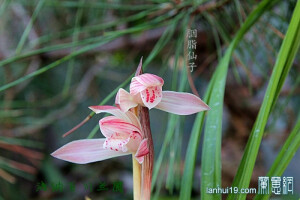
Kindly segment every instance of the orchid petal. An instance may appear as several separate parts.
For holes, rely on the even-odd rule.
[[[150,109],[156,106],[161,101],[162,97],[162,88],[161,86],[158,86],[154,87],[149,87],[140,93],[141,95],[142,100],[144,105]]]
[[[201,111],[210,110],[209,106],[198,97],[192,94],[188,93],[177,92],[169,91],[163,91],[162,94],[162,99],[158,105],[155,108],[168,112],[180,115],[188,115],[196,113]]]
[[[121,135],[119,136],[126,137],[126,138],[131,136],[130,135],[134,132],[136,132],[140,134],[141,136],[141,130],[136,126],[131,123],[127,122],[123,120],[113,116],[109,116],[104,118],[99,121],[100,129],[104,136],[108,138],[112,136],[112,134],[117,133]]]
[[[140,122],[141,121],[137,118],[138,117],[131,112],[129,111],[127,112],[126,113],[127,117],[129,118],[131,123],[137,127],[140,129],[138,130],[142,130],[142,128]]]
[[[123,112],[118,108],[113,106],[109,106],[105,105],[106,106],[90,106],[89,108],[97,114],[102,113],[104,112],[109,113],[115,116],[128,122],[130,122],[130,120],[124,112]]]
[[[84,139],[82,140],[77,140],[69,143],[63,146],[51,154],[52,156],[56,158],[74,163],[80,164],[84,164],[93,162],[100,161],[111,158],[130,154],[129,152],[123,153],[125,152],[119,151],[114,151],[102,148],[105,141],[105,139]]]
[[[107,116],[109,117],[105,117],[99,121],[99,123],[100,129],[102,134],[107,138],[111,137],[115,132],[115,131],[110,129],[110,128],[105,126],[101,126],[101,120],[105,120],[103,121],[113,119],[120,119],[114,116]],[[128,135],[130,134],[126,133],[124,134],[122,134],[124,138],[128,138]]]
[[[118,133],[115,133],[110,136],[110,137],[106,139],[104,145],[103,143],[103,148],[106,149],[108,149],[116,151],[120,151],[127,152],[128,148],[127,149],[126,144],[130,141],[130,137],[124,138],[124,136]]]
[[[163,86],[164,82],[162,78],[158,76],[152,74],[148,74],[146,73],[132,78],[130,86],[130,94],[135,95],[149,87]]]
[[[133,131],[130,135],[130,140],[126,146],[127,146],[129,151],[133,153],[135,153],[138,149],[142,140],[142,136],[139,132]]]
[[[115,103],[123,112],[127,112],[130,108],[136,107],[138,104],[138,103],[134,101],[133,96],[125,90],[121,88],[120,88],[116,96]]]
[[[146,138],[147,139],[143,139],[141,142],[135,155],[135,157],[140,164],[144,161],[144,156],[148,154],[149,153],[148,144],[147,146],[148,142],[148,139]]]

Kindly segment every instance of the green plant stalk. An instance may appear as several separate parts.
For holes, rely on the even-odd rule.
[[[136,155],[132,154],[133,173],[133,186],[134,200],[140,200],[141,198],[141,166],[135,158],[135,156]]]
[[[241,162],[237,173],[233,183],[233,187],[244,188],[248,188],[252,174],[259,148],[262,138],[267,121],[270,113],[276,102],[285,79],[291,67],[296,54],[300,44],[300,1],[297,1],[296,7],[295,7],[292,18],[285,37],[282,44],[268,86],[264,99],[257,118],[252,130]],[[230,194],[228,197],[229,200],[234,199],[245,199],[247,194]]]

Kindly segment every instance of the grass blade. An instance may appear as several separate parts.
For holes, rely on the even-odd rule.
[[[250,14],[232,41],[224,56],[220,62],[217,68],[216,75],[216,80],[214,84],[213,83],[211,98],[209,102],[211,109],[208,113],[207,118],[204,134],[203,148],[202,153],[202,164],[201,175],[202,179],[201,184],[201,199],[208,199],[212,198],[217,199],[221,199],[221,194],[207,194],[207,188],[216,188],[221,187],[221,140],[222,124],[223,102],[226,79],[228,68],[232,53],[244,35],[250,28],[259,18],[271,5],[272,1],[266,0],[259,4],[257,8]]]
[[[300,43],[300,1],[297,2],[290,24],[287,31],[286,36],[281,46],[275,66],[273,71],[271,77],[264,99],[257,118],[252,130],[241,162],[237,173],[233,183],[233,187],[244,188],[248,188],[252,174],[261,141],[268,118],[271,111],[276,101],[282,86],[287,75],[291,67],[292,63],[294,59]],[[231,193],[227,199],[245,199],[247,194],[236,194],[236,196]]]
[[[192,187],[193,183],[194,171],[196,161],[198,145],[201,136],[201,132],[204,122],[204,118],[205,112],[200,112],[202,113],[197,114],[197,116],[194,123],[189,141],[186,153],[186,157],[185,162],[183,175],[181,183],[180,197],[179,199],[181,200],[190,199],[191,195]],[[209,87],[204,98],[204,102],[209,102],[211,92],[213,83],[213,79],[210,83]]]
[[[282,148],[272,165],[271,168],[267,174],[268,177],[282,176],[283,173],[287,167],[294,156],[294,155],[299,148],[300,146],[300,118],[299,118],[295,126]],[[268,200],[273,192],[269,191],[269,194],[261,195],[257,195],[255,196],[255,200]]]
[[[63,96],[67,96],[69,91],[72,79],[73,71],[75,63],[75,59],[71,59],[68,64],[68,67],[67,72],[63,89],[62,94],[63,92]],[[79,38],[80,24],[80,22],[82,18],[83,13],[83,9],[82,8],[78,8],[76,15],[75,21],[75,25],[73,34],[72,39],[75,42],[77,42]],[[84,3],[85,1],[86,0],[81,0],[80,3]],[[76,49],[72,48],[71,50],[72,52]]]
[[[217,69],[213,76],[210,86],[206,94],[207,102],[210,105],[211,109],[208,113],[208,117],[205,131],[203,151],[202,152],[202,164],[203,166],[201,171],[202,175],[201,194],[201,199],[209,199],[213,198],[211,195],[206,194],[206,187],[216,187],[221,185],[221,160],[220,156],[221,146],[221,133],[223,101],[225,83],[228,67],[232,53],[245,34],[266,10],[276,3],[278,1],[264,0],[257,7],[248,17],[230,44],[224,56],[217,67]],[[197,123],[194,125],[187,152],[183,178],[181,187],[180,199],[189,199],[191,194],[192,185],[192,181],[194,173],[194,168],[196,157],[196,153],[203,120],[204,113],[200,113],[197,117]],[[216,195],[214,198],[221,199],[221,195]],[[208,98],[210,96],[214,97],[212,99]]]
[[[89,45],[78,50],[48,65],[33,72],[14,81],[4,85],[0,87],[0,92],[19,84],[20,83],[34,77],[47,71],[59,65],[64,62],[69,60],[76,56],[88,51],[101,45],[108,42],[113,39],[114,39],[114,37],[110,37],[106,40],[95,44]]]
[[[16,55],[18,55],[22,50],[28,36],[30,32],[34,22],[36,19],[38,15],[38,14],[43,6],[45,1],[46,0],[40,0],[37,5],[31,18],[23,33],[19,42],[16,49]]]

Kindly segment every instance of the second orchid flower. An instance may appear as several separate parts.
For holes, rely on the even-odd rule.
[[[168,112],[179,115],[188,115],[203,111],[210,109],[208,105],[195,95],[188,93],[168,91],[162,91],[162,87],[164,83],[162,78],[152,74],[143,74],[132,78],[130,86],[130,93],[120,87],[116,97],[115,103],[121,110],[125,112],[134,107],[138,105],[138,104],[149,108],[156,108]]]

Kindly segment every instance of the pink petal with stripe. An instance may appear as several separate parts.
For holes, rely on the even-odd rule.
[[[85,139],[83,140],[77,140],[69,143],[63,146],[51,154],[53,157],[70,162],[80,164],[84,164],[105,160],[111,158],[130,154],[129,152],[115,151],[104,149],[103,146],[105,139]]]
[[[113,115],[128,122],[130,122],[130,120],[126,114],[125,112],[121,111],[118,107],[110,106],[104,105],[106,106],[90,106],[89,108],[97,114],[101,113],[105,112],[103,113],[108,113]]]
[[[135,157],[140,164],[144,161],[144,156],[148,154],[149,153],[148,144],[148,139],[146,138],[147,139],[143,139],[140,144],[136,152]]]
[[[144,106],[148,107],[150,109],[158,105],[162,98],[162,87],[160,86],[156,86],[154,87],[149,87],[140,93],[141,94],[141,98],[143,102]]]
[[[169,91],[163,91],[162,94],[162,99],[159,103],[155,108],[168,112],[180,115],[188,115],[203,111],[211,109],[209,107],[209,106],[198,97],[192,94],[188,93],[177,92]]]
[[[130,120],[130,122],[134,125],[140,129],[138,130],[142,130],[140,122],[136,115],[135,116],[132,112],[128,111],[127,110],[126,115]]]
[[[100,129],[102,134],[107,138],[111,137],[115,132],[115,131],[106,126],[102,126],[101,123],[102,120],[112,120],[116,119],[118,120],[120,119],[114,116],[107,116],[109,117],[105,117],[99,121],[99,123]],[[128,138],[129,134],[128,133],[124,133],[126,134],[123,134],[124,138]]]
[[[154,87],[158,86],[162,87],[164,83],[163,79],[162,78],[152,74],[145,73],[145,74],[140,75],[132,78],[130,86],[130,93],[131,95],[135,95],[149,87]]]
[[[136,107],[138,104],[134,99],[132,95],[125,90],[121,88],[120,88],[116,96],[115,103],[123,112],[127,112],[130,108]]]
[[[121,136],[125,138],[130,137],[130,135],[134,132],[141,134],[141,130],[136,126],[131,123],[127,122],[123,120],[113,116],[109,116],[104,118],[99,121],[100,129],[103,135],[108,138],[112,136],[112,134],[117,133]]]

